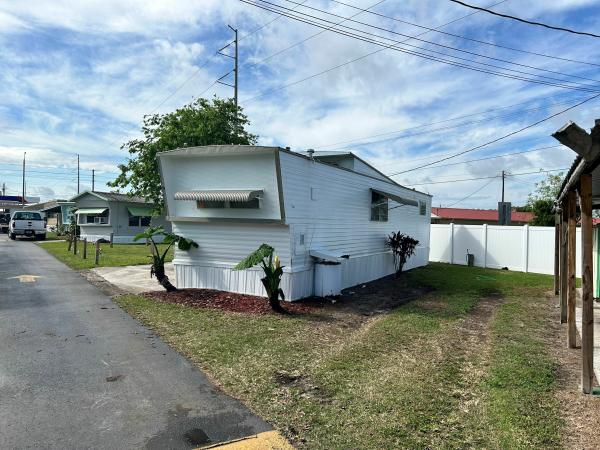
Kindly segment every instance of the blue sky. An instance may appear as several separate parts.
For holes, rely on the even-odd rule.
[[[536,27],[470,10],[446,0],[416,1],[385,0],[370,11],[433,28],[456,19],[442,31],[514,48],[581,61],[570,62],[502,49],[430,31],[407,44],[532,74],[521,76],[549,81],[545,76],[586,84],[587,92],[504,78],[439,63],[389,49],[281,90],[284,86],[382,48],[326,31],[311,38],[321,30],[292,20],[270,13],[236,0],[172,1],[135,0],[29,1],[8,0],[0,3],[0,182],[6,182],[8,193],[20,193],[20,166],[24,150],[28,160],[27,193],[45,198],[69,197],[76,192],[76,153],[80,153],[82,189],[90,188],[92,168],[96,170],[96,189],[115,176],[116,166],[127,157],[120,144],[137,136],[143,114],[171,111],[204,92],[204,96],[232,96],[232,89],[212,82],[230,69],[231,61],[214,53],[232,38],[228,24],[240,29],[240,101],[261,144],[288,146],[295,150],[352,150],[386,173],[396,173],[477,145],[520,128],[590,96],[600,85],[599,67],[584,63],[600,64],[600,40]],[[548,148],[512,156],[409,172],[394,177],[397,181],[434,194],[434,205],[450,205],[481,189],[456,206],[494,208],[500,194],[499,179],[431,184],[426,183],[497,175],[501,170],[516,173],[569,167],[574,155],[565,148]],[[497,11],[560,26],[593,32],[600,29],[600,5],[591,0],[558,0],[550,2],[506,0],[492,8]],[[506,140],[446,162],[451,163],[556,145],[550,134],[570,119],[589,129],[600,109],[600,98]],[[508,178],[506,199],[520,205],[543,173]],[[425,30],[365,12],[353,19],[412,37]],[[307,0],[304,4],[348,18],[358,11],[330,0]],[[448,50],[431,42],[533,67],[533,69]],[[312,15],[317,13],[285,0],[271,1]],[[373,6],[377,1],[347,0],[343,2],[362,8]],[[370,29],[384,38],[399,40],[401,35]],[[268,23],[263,29],[244,38],[247,33]],[[472,1],[485,7],[495,2]],[[362,25],[346,22],[348,26],[365,29]],[[281,51],[304,39],[303,44]],[[538,69],[564,73],[569,77]]]

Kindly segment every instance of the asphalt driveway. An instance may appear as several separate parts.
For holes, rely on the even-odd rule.
[[[117,449],[140,448],[171,449],[188,448],[235,439],[271,429],[269,425],[247,410],[242,404],[219,391],[193,365],[115,305],[112,301],[78,274],[59,262],[32,242],[20,241],[12,242],[0,234],[0,448],[13,449],[37,448],[54,449]]]

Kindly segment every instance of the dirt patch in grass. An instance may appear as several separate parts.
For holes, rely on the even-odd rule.
[[[566,324],[560,325],[559,321],[560,315],[560,309],[556,307],[558,300],[552,293],[548,293],[548,303],[547,324],[552,331],[552,337],[548,339],[547,345],[555,350],[557,362],[557,373],[558,383],[557,396],[561,406],[561,410],[565,425],[563,432],[564,448],[590,449],[599,447],[600,439],[600,397],[583,394],[581,390],[581,371],[582,363],[579,333],[577,339],[578,348],[570,350],[567,346],[567,340],[568,328]]]
[[[173,303],[196,308],[204,308],[257,315],[278,314],[273,312],[266,298],[249,295],[209,289],[182,289],[170,293],[165,291],[149,292],[142,294],[144,297],[167,303]],[[283,307],[288,311],[295,314],[310,313],[322,308],[324,302],[314,299],[311,300],[282,303]]]

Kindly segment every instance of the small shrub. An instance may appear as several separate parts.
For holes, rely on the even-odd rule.
[[[400,232],[393,232],[386,238],[386,244],[392,251],[396,273],[397,276],[401,273],[406,262],[414,253],[415,249],[419,242],[419,241],[407,235]]]

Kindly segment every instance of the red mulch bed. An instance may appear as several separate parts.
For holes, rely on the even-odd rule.
[[[145,297],[168,303],[173,303],[198,308],[206,308],[257,315],[276,314],[271,308],[266,298],[249,295],[209,289],[182,289],[171,293],[164,291],[147,292],[142,294]],[[281,302],[283,308],[292,313],[309,313],[323,306],[322,303],[312,300],[303,300],[292,302]]]

